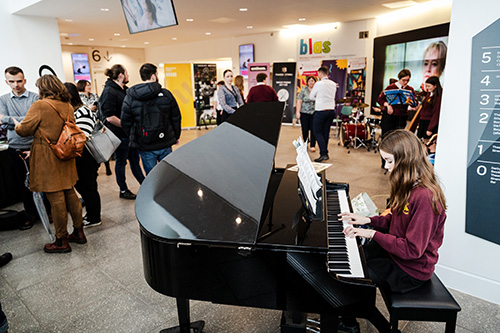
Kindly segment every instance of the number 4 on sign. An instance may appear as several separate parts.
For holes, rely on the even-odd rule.
[[[487,86],[492,82],[489,79],[489,75],[486,75],[481,81],[481,83],[485,84]]]

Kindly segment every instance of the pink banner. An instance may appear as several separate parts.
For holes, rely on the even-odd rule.
[[[266,73],[269,79],[270,71],[270,63],[250,63],[248,66],[248,88],[249,90],[254,86],[256,85],[256,78],[257,74],[262,73]]]

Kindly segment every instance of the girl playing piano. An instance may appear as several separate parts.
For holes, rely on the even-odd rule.
[[[446,204],[444,195],[431,165],[426,158],[426,149],[414,134],[406,130],[397,130],[388,134],[380,143],[380,153],[385,162],[385,167],[390,173],[390,213],[384,216],[366,217],[351,213],[339,213],[339,219],[354,225],[368,225],[374,229],[365,229],[352,226],[345,228],[344,233],[349,237],[356,236],[373,240],[364,246],[364,250],[370,277],[375,284],[382,288],[388,288],[394,292],[404,293],[416,289],[430,279],[438,259],[438,250],[443,240]],[[357,323],[344,317],[341,324],[351,328],[350,332],[356,332]]]

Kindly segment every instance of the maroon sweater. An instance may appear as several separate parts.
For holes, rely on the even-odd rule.
[[[388,252],[401,269],[413,277],[420,280],[426,280],[430,279],[434,271],[435,265],[438,260],[438,249],[443,242],[444,226],[446,215],[442,208],[440,216],[435,214],[432,207],[432,193],[429,189],[418,186],[412,190],[409,202],[401,214],[392,213],[385,216],[380,216],[372,217],[370,225],[377,231],[373,238],[378,244]]]
[[[422,108],[420,112],[420,120],[430,120],[429,127],[425,130],[432,132],[437,126],[439,122],[439,118],[441,105],[441,96],[435,97],[435,101],[433,105],[430,97],[426,96],[422,103]]]
[[[262,85],[257,85],[251,88],[247,97],[247,103],[258,102],[263,102],[278,101],[278,98],[276,93],[274,89],[268,85],[264,85],[260,84]]]
[[[408,115],[408,105],[406,104],[398,104],[396,105],[392,105],[393,111],[394,111],[392,115],[393,116],[404,116]],[[392,84],[388,86],[381,93],[378,98],[377,101],[381,106],[384,106],[384,103],[387,102],[386,95],[385,97],[384,91],[389,90],[395,90],[400,89],[396,84]],[[406,86],[405,88],[401,88],[403,89],[411,91],[415,97],[415,92],[413,88],[410,86]]]

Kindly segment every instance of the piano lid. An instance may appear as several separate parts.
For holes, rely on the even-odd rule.
[[[199,138],[177,149],[160,162],[149,174],[141,186],[136,201],[136,215],[141,225],[152,234],[162,238],[222,242],[255,243],[258,233],[260,220],[263,212],[268,184],[272,172],[283,112],[283,103],[277,102],[247,104],[240,108],[226,122]]]

